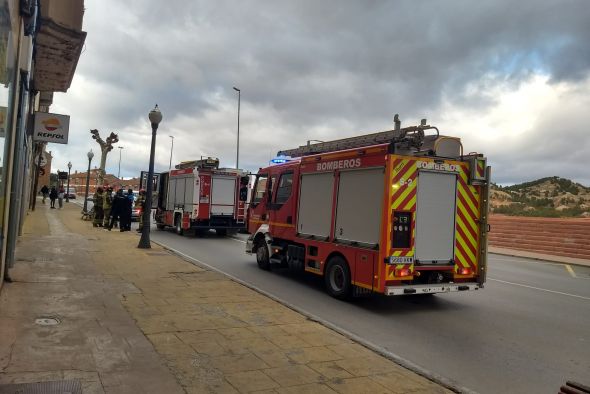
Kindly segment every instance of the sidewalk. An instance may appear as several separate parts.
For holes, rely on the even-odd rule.
[[[490,253],[503,255],[515,257],[520,257],[551,262],[574,265],[590,267],[590,260],[552,255],[521,250],[488,246],[488,252]]]
[[[11,273],[14,283],[5,283],[0,298],[0,385],[12,383],[69,380],[80,380],[84,393],[228,393],[249,392],[282,393],[441,393],[447,390],[272,300],[213,271],[188,263],[153,243],[151,250],[137,250],[138,235],[96,229],[88,222],[80,221],[79,206],[69,203],[64,210],[50,210],[42,204],[29,216],[17,251],[18,261]],[[48,326],[34,324],[37,318],[57,318],[60,324]]]

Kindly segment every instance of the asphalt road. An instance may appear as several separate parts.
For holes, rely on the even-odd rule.
[[[484,290],[475,292],[437,295],[433,297],[389,297],[375,296],[344,302],[329,297],[324,291],[322,280],[312,275],[294,276],[281,269],[268,272],[258,269],[254,256],[245,255],[243,241],[231,238],[179,236],[171,232],[153,230],[151,239],[238,278],[368,341],[423,368],[450,379],[459,385],[481,393],[555,393],[567,379],[590,384],[590,268],[540,262],[490,254],[488,281]]]

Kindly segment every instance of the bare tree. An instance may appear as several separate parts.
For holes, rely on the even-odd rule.
[[[98,129],[93,129],[89,131],[92,135],[92,138],[100,145],[101,149],[101,158],[99,170],[98,185],[101,186],[103,185],[105,172],[106,162],[107,156],[109,152],[113,150],[113,145],[119,141],[118,135],[112,132],[106,139],[106,141],[101,138]]]

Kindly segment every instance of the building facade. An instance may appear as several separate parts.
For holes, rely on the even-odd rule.
[[[38,179],[39,153],[45,150],[46,144],[33,141],[33,113],[38,112],[49,112],[54,92],[68,92],[86,36],[82,28],[84,9],[84,0],[0,0],[0,283],[1,287],[13,263],[16,241],[22,230],[23,220],[31,202],[34,207]],[[49,176],[50,170],[49,166],[43,171]]]

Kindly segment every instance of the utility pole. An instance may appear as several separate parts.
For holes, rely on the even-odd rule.
[[[236,165],[236,169],[239,169],[239,141],[240,121],[240,107],[241,95],[241,91],[239,88],[233,87],[234,90],[238,92],[238,112],[237,133],[237,144]]]
[[[120,175],[121,161],[121,153],[123,148],[124,150],[124,147],[120,146],[118,148],[120,152],[119,162],[118,169],[118,173],[117,178],[120,179]]]
[[[174,140],[174,136],[170,135],[169,136],[171,139],[171,147],[170,156],[169,171],[171,170],[171,166],[173,154]]]

